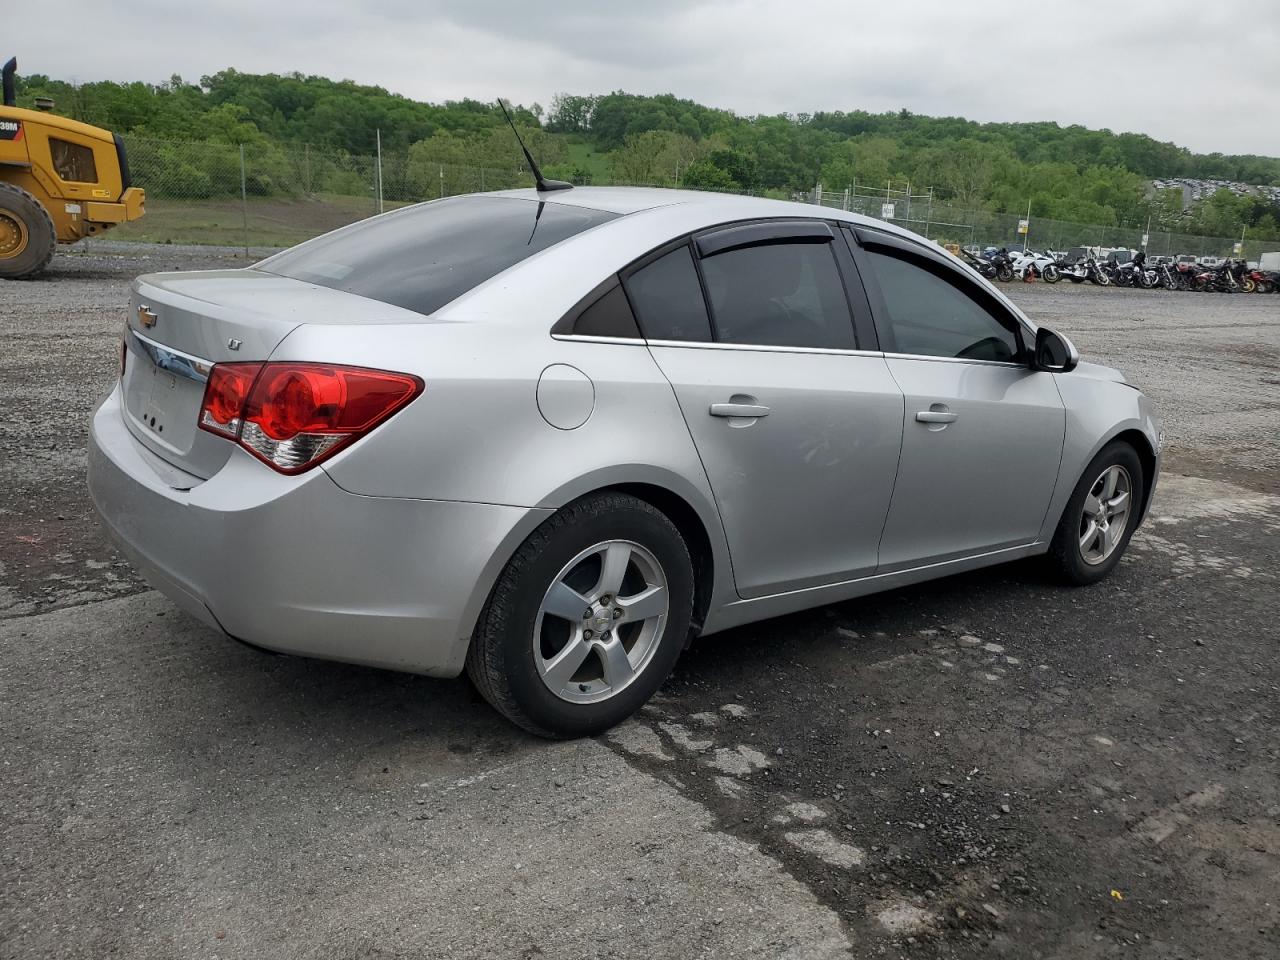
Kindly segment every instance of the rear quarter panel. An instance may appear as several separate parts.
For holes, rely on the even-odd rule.
[[[696,511],[709,537],[715,572],[711,606],[736,599],[724,534],[705,473],[671,388],[643,343],[554,340],[540,322],[531,330],[518,324],[430,322],[410,325],[302,326],[289,335],[271,357],[276,360],[326,360],[418,374],[425,382],[424,394],[385,424],[322,466],[342,489],[368,496],[460,501],[555,509],[596,489],[630,483],[652,484],[680,496]],[[575,430],[553,427],[539,412],[537,389],[542,372],[555,363],[572,366],[590,378],[594,395],[589,418]],[[528,530],[502,545],[477,594],[481,599]]]

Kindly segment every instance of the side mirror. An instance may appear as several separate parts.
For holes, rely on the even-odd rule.
[[[1079,353],[1069,339],[1045,327],[1037,328],[1032,365],[1033,369],[1049,372],[1065,373],[1075,369],[1079,362]]]

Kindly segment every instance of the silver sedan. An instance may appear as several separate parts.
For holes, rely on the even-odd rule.
[[[527,190],[447,199],[402,209],[328,234],[241,270],[146,275],[135,281],[118,382],[92,419],[90,492],[110,533],[149,581],[182,608],[224,633],[265,649],[448,677],[467,672],[486,699],[516,723],[543,736],[582,736],[619,723],[655,692],[692,636],[1039,553],[1073,584],[1093,584],[1114,569],[1149,505],[1160,462],[1159,430],[1147,399],[1115,370],[1082,362],[1067,339],[1033,323],[993,287],[933,243],[879,221],[800,204],[689,192],[581,187],[552,194]]]

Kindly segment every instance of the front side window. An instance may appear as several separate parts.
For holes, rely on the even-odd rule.
[[[855,340],[852,320],[841,278],[829,243],[783,243],[737,248],[702,259],[701,268],[711,306],[718,341],[737,344],[842,349],[854,349]]]
[[[262,261],[255,269],[348,292],[428,315],[535,253],[616,217],[613,213],[565,204],[501,197],[456,197],[413,206],[354,224]]]
[[[1014,318],[999,319],[988,310],[950,282],[924,266],[898,256],[869,249],[867,253],[888,312],[887,320],[892,336],[892,346],[884,345],[893,352],[926,356],[1009,362],[1016,362],[1022,354]]]
[[[691,341],[710,341],[710,327],[705,304],[690,249],[685,243],[633,272],[624,280],[627,294],[645,337],[652,340]]]
[[[58,177],[65,181],[87,183],[94,183],[98,182],[94,157],[92,149],[86,146],[56,138],[49,138],[49,144],[53,165]]]

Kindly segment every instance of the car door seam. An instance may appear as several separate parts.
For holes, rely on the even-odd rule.
[[[906,441],[907,419],[907,400],[906,391],[898,380],[887,357],[883,359],[886,369],[892,381],[898,389],[902,403],[902,412],[898,456],[887,509],[884,516],[876,550],[876,564],[872,576],[880,575],[881,565],[881,550],[889,519],[893,512],[894,505],[901,468],[903,453]]]
[[[645,347],[655,367],[668,385],[677,408],[686,427],[686,432],[707,484],[707,488],[710,493],[725,546],[725,553],[728,558],[730,576],[734,594],[742,600],[742,596],[738,589],[733,557],[724,523],[723,511],[715,487],[711,481],[710,475],[688,420],[688,415],[680,401],[676,389],[652,350],[651,346],[646,342]],[[714,582],[711,586],[713,597],[715,590]]]

